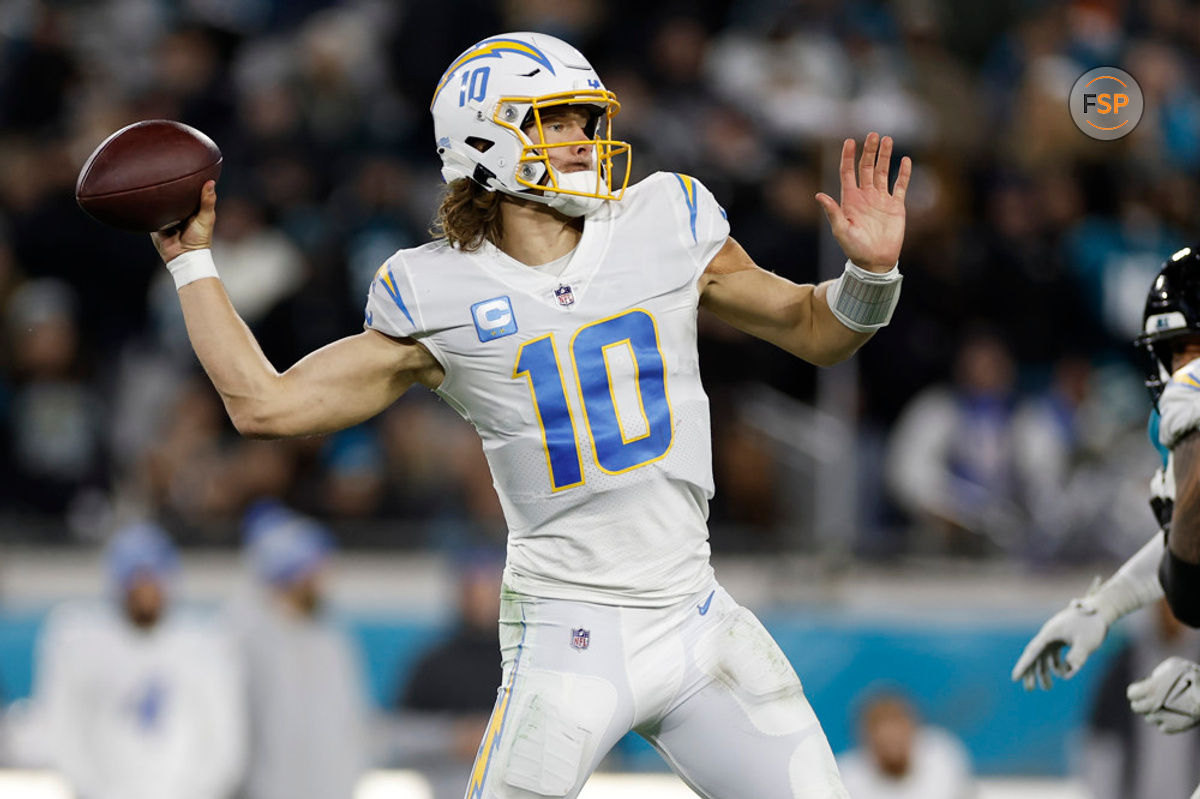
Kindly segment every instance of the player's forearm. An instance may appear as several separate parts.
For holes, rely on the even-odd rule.
[[[210,278],[192,282],[180,288],[178,294],[191,344],[206,373],[221,396],[231,419],[240,432],[250,435],[264,434],[263,420],[268,414],[272,396],[278,391],[279,374],[265,356],[250,330],[234,309],[220,280]]]
[[[816,286],[800,285],[792,287],[793,300],[783,306],[783,312],[774,314],[781,332],[774,343],[795,356],[815,365],[825,367],[836,365],[850,358],[874,334],[855,331],[843,324],[831,311],[826,297],[832,280]]]
[[[827,281],[815,287],[812,293],[810,318],[811,328],[808,334],[810,353],[806,359],[819,366],[831,366],[848,359],[873,336],[874,332],[859,332],[848,327],[836,317],[830,308],[828,300],[828,292],[834,281]]]
[[[1189,564],[1200,564],[1200,431],[1193,431],[1176,442],[1172,450],[1176,490],[1168,544],[1171,551],[1177,558]]]
[[[798,284],[756,267],[729,273],[712,275],[704,287],[701,303],[723,320],[746,333],[774,344],[792,355],[819,366],[832,366],[851,356],[872,334],[855,332],[843,324],[832,313],[825,298],[829,285]]]
[[[1200,430],[1193,429],[1174,441],[1171,449],[1176,490],[1170,530],[1167,543],[1167,551],[1160,564],[1159,579],[1172,612],[1182,622],[1193,627],[1200,627],[1200,523],[1196,520],[1200,512]]]

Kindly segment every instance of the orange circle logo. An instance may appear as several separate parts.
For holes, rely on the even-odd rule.
[[[1073,85],[1069,100],[1071,116],[1077,127],[1091,138],[1108,141],[1121,138],[1133,130],[1140,120],[1144,109],[1144,102],[1142,92],[1135,79],[1125,71],[1114,67],[1099,67],[1084,73]]]

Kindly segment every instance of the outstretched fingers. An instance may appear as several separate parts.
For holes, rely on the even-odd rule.
[[[855,174],[855,162],[856,143],[853,138],[844,139],[841,156],[840,169],[841,195],[845,196],[848,189],[853,188],[857,185]]]
[[[816,199],[824,211],[830,224],[832,230],[836,233],[841,230],[845,223],[845,218],[839,205],[832,197],[822,192],[816,195]]]
[[[858,176],[858,184],[860,188],[865,189],[875,186],[874,177],[875,168],[880,142],[880,138],[878,134],[872,131],[867,136],[864,143],[864,149],[859,163]]]
[[[912,163],[910,158],[906,156],[902,158],[897,178],[895,182],[892,194],[896,198],[902,201],[904,200],[911,176],[912,168]]]
[[[889,136],[884,136],[880,142],[879,150],[873,174],[873,185],[878,188],[886,192],[890,168],[890,160],[893,148],[893,139]]]

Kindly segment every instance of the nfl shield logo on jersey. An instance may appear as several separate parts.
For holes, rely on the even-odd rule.
[[[575,300],[570,285],[560,285],[554,292],[560,306],[567,307],[573,305]]]
[[[590,641],[590,631],[583,628],[572,629],[572,635],[571,646],[576,649],[581,651],[588,648]]]

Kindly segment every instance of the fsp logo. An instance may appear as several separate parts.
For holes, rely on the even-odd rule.
[[[470,309],[479,340],[483,342],[491,341],[517,332],[518,328],[509,296],[501,296],[473,304]]]
[[[1099,114],[1119,114],[1122,107],[1129,104],[1129,94],[1118,92],[1111,93],[1103,92],[1098,94],[1094,93],[1084,93],[1084,115],[1088,114],[1090,109],[1094,107]],[[1120,81],[1116,78],[1111,78],[1107,76],[1103,76],[1094,80],[1108,79]],[[1117,127],[1128,124],[1128,120],[1124,120]]]
[[[1113,67],[1100,67],[1087,72],[1074,83],[1069,100],[1072,118],[1079,129],[1091,137],[1100,140],[1115,140],[1128,134],[1139,123],[1143,110],[1143,96],[1139,85],[1127,72]]]

